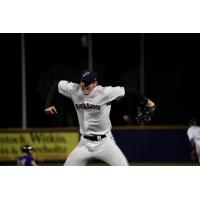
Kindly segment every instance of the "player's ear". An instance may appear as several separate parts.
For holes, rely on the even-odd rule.
[[[94,81],[94,86],[97,86],[98,82],[97,84],[97,81]]]

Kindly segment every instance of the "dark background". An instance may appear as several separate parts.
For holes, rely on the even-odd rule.
[[[147,33],[142,35],[144,36],[144,58],[145,80],[145,95],[157,103],[157,111],[151,123],[158,125],[163,124],[186,125],[190,117],[199,117],[200,111],[199,106],[200,98],[198,93],[200,88],[199,79],[199,67],[200,61],[199,56],[200,34],[168,33],[169,34]],[[86,45],[87,34],[81,33],[67,34],[61,33],[56,34],[46,33],[27,33],[25,36],[26,72],[27,102],[27,127],[73,126],[77,124],[77,118],[71,100],[62,97],[57,104],[59,105],[60,113],[57,117],[49,117],[44,114],[45,101],[49,90],[54,81],[62,79],[79,82],[80,71],[88,67],[88,49]],[[98,34],[92,34],[93,50],[93,68],[98,74],[100,84],[113,86],[122,85],[140,91],[139,73],[140,65],[141,39],[142,34],[137,33],[128,33],[120,34],[116,33]],[[0,88],[1,96],[0,101],[1,109],[0,128],[18,127],[22,127],[21,66],[21,33],[10,33],[8,34],[0,34],[1,71]],[[127,103],[113,102],[111,117],[113,125],[124,125],[122,115],[128,111],[130,115],[134,115],[134,109],[127,109]],[[133,120],[131,124],[136,124]]]

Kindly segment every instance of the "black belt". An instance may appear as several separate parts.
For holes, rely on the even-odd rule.
[[[97,141],[101,140],[101,139],[106,137],[106,135],[97,135],[95,136],[82,136],[85,138],[92,141]]]

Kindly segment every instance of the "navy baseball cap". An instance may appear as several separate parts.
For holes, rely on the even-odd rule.
[[[93,82],[97,80],[97,74],[92,70],[84,70],[81,74],[81,81],[85,83],[89,83],[88,84]]]

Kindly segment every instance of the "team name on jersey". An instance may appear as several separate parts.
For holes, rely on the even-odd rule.
[[[95,105],[87,103],[86,104],[84,103],[80,104],[75,104],[77,110],[84,110],[88,111],[93,110],[100,110],[101,108],[101,106],[99,105]]]

